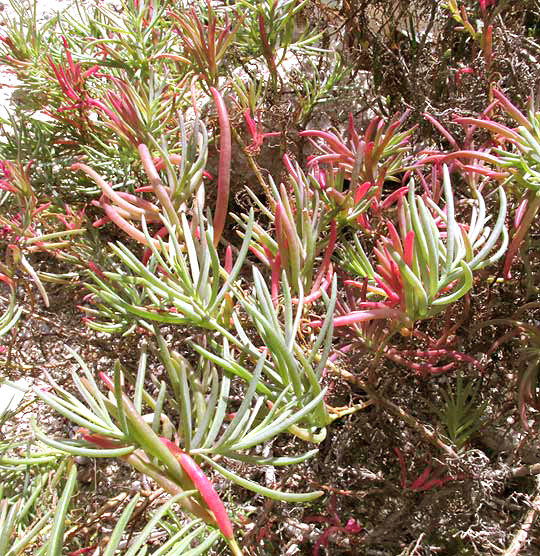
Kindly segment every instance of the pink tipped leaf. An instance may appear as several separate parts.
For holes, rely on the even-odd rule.
[[[193,482],[195,486],[199,491],[203,499],[216,518],[217,523],[224,536],[228,539],[232,539],[234,537],[232,525],[224,505],[221,499],[211,483],[199,466],[190,455],[184,452],[175,444],[166,438],[160,437],[161,441],[177,459],[185,472]]]
[[[214,246],[217,246],[223,232],[227,215],[230,186],[231,158],[231,133],[229,119],[227,109],[223,98],[219,92],[215,88],[211,87],[210,89],[217,107],[220,130],[220,149],[218,179],[218,187],[214,217]]]
[[[446,161],[457,158],[470,158],[487,162],[491,163],[495,165],[500,165],[501,161],[496,157],[487,153],[479,151],[469,150],[463,150],[445,154],[444,153],[442,161],[446,162]],[[517,137],[516,141],[520,137],[516,134]]]
[[[457,123],[464,125],[469,125],[486,129],[496,134],[503,136],[510,140],[518,142],[520,141],[520,137],[518,133],[506,126],[490,120],[485,120],[469,117],[460,117],[453,120]],[[464,151],[467,152],[476,152],[474,151]]]
[[[526,213],[529,203],[529,199],[527,196],[526,198],[522,200],[519,204],[517,209],[516,210],[514,218],[514,224],[515,228],[518,228],[523,218]]]
[[[354,198],[355,203],[359,203],[365,196],[368,191],[373,187],[372,183],[368,181],[365,182],[359,186],[355,193]]]
[[[457,150],[459,149],[458,145],[455,139],[451,134],[441,123],[428,113],[423,113],[424,118],[428,120],[448,141],[453,148]],[[463,72],[465,70],[459,70]]]
[[[341,139],[331,132],[316,130],[308,130],[298,133],[302,137],[318,137],[324,140],[333,151],[335,153],[347,156],[347,157],[354,158],[354,156],[350,149],[347,148],[343,143]]]
[[[355,127],[352,113],[349,113],[348,124],[348,132],[350,140],[356,149],[358,149],[360,141],[360,139]]]
[[[167,214],[172,224],[179,224],[178,217],[170,196],[170,192],[163,184],[148,148],[143,142],[137,147],[145,173],[149,179],[154,192],[156,196],[159,200]]]
[[[228,245],[226,249],[225,256],[224,269],[229,275],[232,271],[233,265],[232,253],[232,249],[231,245]]]
[[[299,177],[297,172],[293,165],[293,164],[290,158],[286,153],[283,158],[283,161],[286,168],[289,174],[296,183],[300,182],[299,181]]]
[[[394,204],[394,202],[398,201],[405,196],[408,192],[408,186],[403,186],[398,189],[392,193],[385,199],[381,205],[381,209],[385,210]]]
[[[413,257],[414,253],[414,242],[415,234],[413,230],[410,230],[407,235],[405,240],[404,253],[404,260],[406,265],[412,268]]]
[[[120,209],[111,206],[107,198],[103,198],[100,204],[106,215],[113,223],[138,242],[148,247],[149,245],[147,238],[142,232],[120,215]],[[160,247],[159,242],[155,240],[152,240],[157,249]]]
[[[404,318],[404,313],[400,310],[389,308],[376,309],[359,311],[354,311],[342,316],[334,318],[334,327],[351,326],[368,321],[382,319],[388,319],[398,321],[402,321]],[[319,328],[324,324],[324,320],[317,320],[309,323],[310,326],[314,328]]]
[[[395,251],[396,251],[401,255],[403,255],[403,251],[401,241],[398,233],[393,223],[389,220],[385,223],[387,224],[388,234],[388,239]]]
[[[523,126],[530,131],[532,131],[532,124],[526,117],[502,92],[497,89],[493,89],[493,93],[495,97],[499,100],[499,102],[506,110],[519,124]]]

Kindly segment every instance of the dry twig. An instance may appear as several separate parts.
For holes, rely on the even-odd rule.
[[[536,519],[537,515],[540,511],[540,477],[537,477],[536,482],[535,496],[532,502],[531,507],[527,512],[520,526],[515,534],[509,547],[504,552],[501,556],[518,556],[528,539],[529,534]]]
[[[383,397],[369,386],[366,382],[349,372],[333,366],[331,368],[333,373],[350,383],[355,385],[363,390],[369,395],[373,402],[378,404],[403,421],[409,426],[416,431],[428,442],[445,453],[452,458],[457,458],[457,455],[451,446],[444,443],[435,432],[430,430],[413,416],[406,413],[404,409]]]

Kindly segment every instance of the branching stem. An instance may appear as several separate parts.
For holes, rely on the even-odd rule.
[[[373,402],[379,405],[403,421],[414,430],[428,442],[452,458],[457,458],[457,454],[452,447],[446,444],[440,439],[436,433],[430,430],[413,416],[408,414],[404,409],[383,397],[364,381],[350,372],[338,368],[333,365],[328,368],[335,374],[350,383],[362,389],[369,395]]]

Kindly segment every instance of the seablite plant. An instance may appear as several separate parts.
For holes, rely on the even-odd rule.
[[[210,0],[206,0],[205,13],[198,15],[194,7],[189,10],[179,10],[175,11],[169,10],[168,15],[172,20],[182,43],[183,49],[182,60],[191,66],[191,70],[211,87],[217,85],[219,74],[219,67],[229,47],[234,40],[237,33],[243,22],[244,17],[234,14],[237,21],[234,27],[226,14],[222,25],[218,26],[219,22]]]
[[[19,556],[30,553],[39,556],[58,553],[62,542],[70,499],[76,483],[77,467],[70,457],[65,458],[65,453],[44,446],[40,443],[20,438],[17,427],[2,428],[29,403],[20,403],[27,389],[19,383],[15,383],[0,378],[0,386],[2,390],[2,407],[0,411],[0,457],[0,556]],[[21,396],[17,402],[9,394],[18,389]]]
[[[278,399],[272,400],[262,378],[267,354],[260,352],[255,368],[247,372],[243,400],[233,413],[230,409],[230,391],[235,376],[242,376],[240,364],[234,373],[222,365],[225,372],[219,373],[209,357],[201,357],[195,368],[180,355],[170,351],[156,327],[159,355],[165,367],[172,389],[172,396],[168,395],[165,381],[158,382],[148,373],[146,346],[142,347],[137,375],[133,377],[124,374],[119,362],[115,366],[113,379],[101,372],[100,379],[109,395],[102,393],[88,368],[75,352],[70,351],[82,370],[82,376],[72,372],[72,379],[78,391],[77,397],[65,390],[49,377],[50,392],[38,389],[33,390],[38,397],[79,427],[82,440],[59,440],[46,436],[34,425],[36,438],[55,449],[74,455],[119,458],[154,480],[187,511],[210,526],[209,535],[213,526],[219,528],[233,554],[242,554],[234,538],[232,525],[223,502],[197,460],[208,465],[223,476],[259,494],[280,500],[302,502],[318,497],[322,492],[289,493],[267,488],[237,474],[226,465],[225,460],[236,460],[247,463],[278,466],[298,463],[313,455],[313,451],[300,456],[265,458],[248,454],[249,450],[287,430],[291,430],[321,401],[323,393],[298,411],[287,399],[287,387]],[[145,389],[145,377],[154,381],[159,391],[156,398]],[[128,383],[134,386],[133,398],[127,397]],[[227,458],[218,464],[212,456]],[[172,415],[180,415],[176,426]]]
[[[161,221],[168,235],[168,241],[151,238],[145,220],[141,222],[143,228],[142,235],[151,255],[146,262],[132,252],[126,245],[119,243],[110,246],[117,262],[115,271],[98,271],[92,274],[92,283],[87,288],[94,294],[90,299],[90,306],[85,307],[91,327],[109,333],[114,329],[127,332],[138,325],[151,330],[151,323],[195,326],[232,337],[228,330],[228,323],[223,322],[226,297],[241,269],[247,252],[253,224],[253,213],[248,228],[248,233],[234,265],[228,272],[220,265],[217,252],[213,244],[214,233],[210,222],[206,228],[201,214],[196,222],[189,222],[183,212],[180,216],[181,226],[178,231],[164,216]],[[183,238],[183,242],[179,242],[178,235]]]
[[[489,219],[484,199],[478,190],[473,190],[471,217],[468,224],[459,223],[456,218],[452,188],[448,167],[443,166],[443,187],[446,204],[443,210],[429,198],[415,195],[414,182],[410,181],[407,198],[399,200],[397,213],[398,230],[390,219],[385,220],[388,232],[387,236],[381,238],[373,249],[378,264],[373,266],[360,241],[356,238],[342,252],[342,265],[366,292],[364,300],[355,304],[355,310],[334,318],[334,327],[355,327],[372,321],[381,320],[391,324],[390,329],[410,333],[414,328],[416,321],[431,318],[469,292],[473,285],[473,272],[493,263],[502,257],[508,244],[508,235],[505,227],[506,197],[503,187],[497,189],[499,204],[498,215],[492,226],[488,226]],[[311,326],[320,326],[322,321],[312,321]]]
[[[193,348],[244,380],[251,380],[253,374],[242,365],[256,364],[263,349],[271,355],[260,370],[266,378],[258,383],[258,393],[267,395],[271,404],[281,403],[298,409],[309,431],[301,434],[307,438],[318,438],[330,421],[323,402],[323,394],[319,382],[330,347],[332,334],[332,316],[335,304],[336,287],[333,283],[331,298],[326,297],[327,309],[324,323],[307,357],[297,339],[304,309],[303,291],[293,302],[285,273],[281,275],[284,286],[283,313],[275,308],[266,283],[258,270],[253,270],[254,292],[246,292],[238,278],[248,250],[253,226],[253,213],[251,213],[243,243],[235,263],[228,273],[219,263],[217,253],[212,242],[213,230],[203,228],[203,219],[199,216],[197,229],[190,226],[185,215],[181,215],[184,246],[179,243],[171,225],[164,220],[170,231],[167,243],[160,239],[160,249],[151,244],[152,257],[146,265],[123,244],[110,245],[117,261],[115,271],[99,271],[92,275],[90,305],[85,308],[90,326],[102,332],[122,331],[126,333],[140,326],[154,333],[154,324],[174,325],[195,327],[208,338],[209,350],[200,342],[194,342]],[[260,343],[256,343],[250,336],[252,330],[257,331]],[[242,315],[230,305],[239,302]],[[216,333],[223,339],[220,343],[212,335]],[[234,348],[235,356],[230,355],[230,348]],[[239,354],[245,359],[237,362]]]
[[[29,485],[25,486],[22,492],[13,491],[9,479],[0,486],[0,556],[17,556],[30,553],[38,555],[51,555],[60,553],[63,541],[70,501],[76,485],[77,467],[74,462],[65,460],[58,463],[55,469],[44,466],[32,478]],[[30,464],[35,468],[45,461],[47,457],[18,458],[21,464],[17,466],[17,458],[0,457],[0,466],[4,472],[9,468],[18,468],[15,473],[24,474]],[[58,456],[48,457],[49,462],[57,461]],[[60,492],[61,479],[66,479],[64,487]]]
[[[310,130],[302,131],[300,135],[309,139],[320,154],[310,157],[309,165],[317,176],[320,186],[333,201],[332,206],[341,208],[340,221],[345,215],[345,221],[350,224],[356,222],[359,227],[369,231],[373,230],[366,209],[369,205],[372,216],[377,214],[391,206],[407,189],[399,188],[390,196],[383,198],[383,186],[385,181],[399,182],[401,173],[405,171],[405,156],[409,150],[408,141],[415,128],[400,131],[408,116],[407,112],[386,125],[382,118],[376,117],[372,119],[363,135],[358,134],[351,115],[349,120],[348,137],[345,141],[340,135],[328,131]],[[343,180],[348,180],[348,188],[344,191]],[[331,169],[332,176],[328,174],[324,169]]]
[[[517,125],[514,129],[508,126],[497,122],[490,118],[456,118],[457,122],[471,127],[484,129],[490,132],[497,143],[493,156],[488,157],[489,162],[502,168],[510,174],[505,182],[506,186],[518,197],[519,203],[514,218],[514,234],[507,253],[503,271],[506,278],[510,277],[510,271],[512,263],[536,216],[540,207],[540,112],[536,111],[533,97],[529,101],[528,117],[523,114],[503,93],[495,88],[493,92],[498,102],[497,105],[502,108],[506,115],[514,120]],[[474,153],[453,153],[453,156],[474,156]]]
[[[268,71],[272,88],[276,93],[281,77],[279,68],[286,58],[288,52],[293,49],[297,51],[308,50],[321,37],[321,33],[313,32],[308,27],[304,33],[295,33],[297,16],[302,12],[309,3],[307,0],[238,0],[237,5],[247,14],[246,25],[242,26],[238,32],[237,43],[240,49],[245,52],[246,58],[251,59],[255,56],[264,58]]]
[[[144,218],[147,224],[160,223],[160,214],[166,215],[168,220],[179,232],[181,228],[179,213],[188,211],[195,203],[202,210],[204,206],[203,175],[209,176],[205,171],[208,154],[208,137],[204,125],[198,120],[194,121],[189,139],[183,117],[179,115],[179,129],[181,154],[170,153],[163,135],[160,142],[154,139],[142,140],[147,134],[142,128],[135,109],[130,103],[128,92],[132,87],[122,84],[123,95],[115,100],[116,114],[97,101],[109,116],[113,128],[122,136],[128,137],[138,151],[140,163],[150,184],[136,188],[136,193],[152,193],[159,205],[132,193],[118,191],[97,172],[86,164],[76,163],[71,166],[73,171],[81,170],[98,185],[102,192],[100,200],[94,203],[105,211],[105,218],[95,222],[93,226],[100,226],[107,221],[111,221],[136,241],[148,247],[150,243],[160,246],[155,237],[149,240],[143,234],[138,223]],[[227,109],[222,95],[215,88],[210,88],[218,113],[220,128],[220,151],[216,206],[213,244],[218,245],[226,221],[229,195],[231,155],[231,135]],[[162,225],[156,233],[156,237],[162,237],[170,231]],[[126,116],[120,117],[125,112],[134,115],[130,118]],[[157,152],[158,156],[153,156],[152,152]]]
[[[289,185],[280,184],[279,189],[270,177],[271,202],[272,210],[265,206],[251,190],[247,190],[255,205],[273,225],[273,232],[265,230],[259,223],[254,222],[250,250],[271,272],[271,294],[275,306],[277,304],[283,272],[287,278],[287,285],[297,297],[302,293],[304,303],[308,304],[320,298],[323,291],[327,291],[332,281],[333,271],[331,257],[335,247],[337,232],[335,218],[337,210],[325,210],[325,204],[319,189],[315,187],[313,176],[307,176],[285,156],[284,161],[289,174]],[[241,218],[233,214],[233,218],[245,229],[250,218],[245,214]]]
[[[13,289],[14,285],[13,276],[17,270],[30,276],[42,297],[45,306],[49,306],[49,299],[42,281],[45,277],[54,280],[53,276],[37,272],[31,264],[30,254],[40,252],[61,258],[69,250],[72,237],[84,234],[84,209],[76,213],[67,205],[62,213],[49,202],[42,202],[32,182],[32,162],[25,165],[18,161],[1,160],[0,169],[3,175],[0,180],[0,191],[4,191],[2,202],[8,210],[5,216],[0,216],[0,238],[7,240],[6,265],[0,266],[0,280],[4,281]]]

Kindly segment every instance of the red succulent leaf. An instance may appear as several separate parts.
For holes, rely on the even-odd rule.
[[[221,499],[210,481],[198,465],[189,454],[183,451],[175,444],[166,438],[160,437],[161,441],[177,459],[185,472],[193,482],[210,510],[213,512],[217,523],[224,536],[228,539],[232,539],[234,535],[232,525],[224,505]]]

